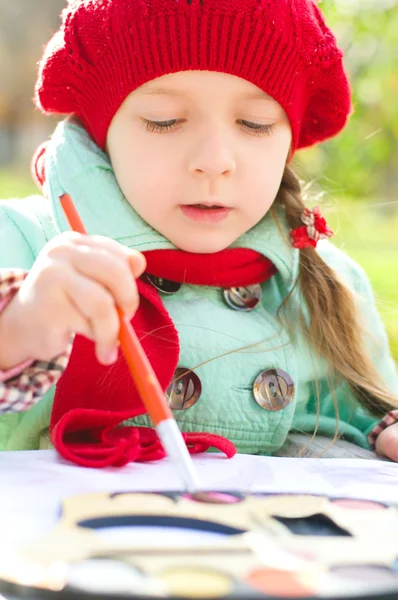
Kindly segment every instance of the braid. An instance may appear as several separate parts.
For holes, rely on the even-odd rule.
[[[300,261],[299,276],[297,281],[309,311],[309,324],[305,324],[304,318],[301,319],[301,324],[315,351],[331,365],[334,374],[337,379],[344,378],[357,399],[371,413],[380,417],[393,408],[398,408],[398,399],[384,385],[372,360],[364,350],[363,337],[364,333],[356,318],[357,307],[352,293],[340,280],[335,271],[329,267],[314,248],[305,248],[300,250]],[[302,226],[301,215],[305,207],[301,194],[300,182],[292,170],[287,166],[276,201],[284,206],[289,227],[293,229]],[[281,307],[282,310],[290,297],[291,293],[285,300]]]

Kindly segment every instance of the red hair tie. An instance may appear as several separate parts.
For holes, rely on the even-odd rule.
[[[293,247],[300,249],[310,247],[316,247],[319,240],[328,238],[334,235],[334,233],[328,226],[323,216],[321,215],[319,206],[315,206],[313,210],[305,208],[302,214],[301,219],[304,225],[295,229],[290,232]]]

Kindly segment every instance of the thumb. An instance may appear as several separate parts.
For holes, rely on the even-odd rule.
[[[389,458],[394,462],[398,462],[398,423],[389,426],[380,433],[376,441],[376,452],[380,455]]]

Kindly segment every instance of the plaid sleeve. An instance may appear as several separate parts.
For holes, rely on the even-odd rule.
[[[373,450],[375,449],[377,439],[381,432],[385,430],[388,427],[398,422],[398,409],[391,411],[380,421],[378,423],[369,434],[368,439],[370,445]]]
[[[27,361],[8,371],[0,371],[0,413],[25,411],[38,401],[58,380],[63,373],[67,365],[72,347],[72,340],[66,352],[51,361]],[[19,270],[0,269],[0,313],[17,291],[27,275],[27,271]]]

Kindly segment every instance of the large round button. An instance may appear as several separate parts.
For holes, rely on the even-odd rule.
[[[291,403],[294,397],[295,389],[293,380],[288,373],[280,369],[271,369],[263,371],[259,374],[254,383],[253,390],[254,397],[257,403],[263,408],[270,411],[278,411],[283,409]]]
[[[224,296],[228,305],[235,310],[245,312],[250,311],[257,307],[261,299],[262,292],[260,284],[253,285],[238,287],[234,287],[224,290]]]
[[[164,294],[170,295],[174,294],[179,291],[181,287],[180,283],[154,276],[155,275],[146,274],[145,276],[148,282],[159,291]]]
[[[187,368],[178,368],[175,373],[173,382],[166,391],[166,395],[171,408],[177,410],[184,410],[189,408],[195,404],[201,396],[202,388],[201,382],[198,376]]]

